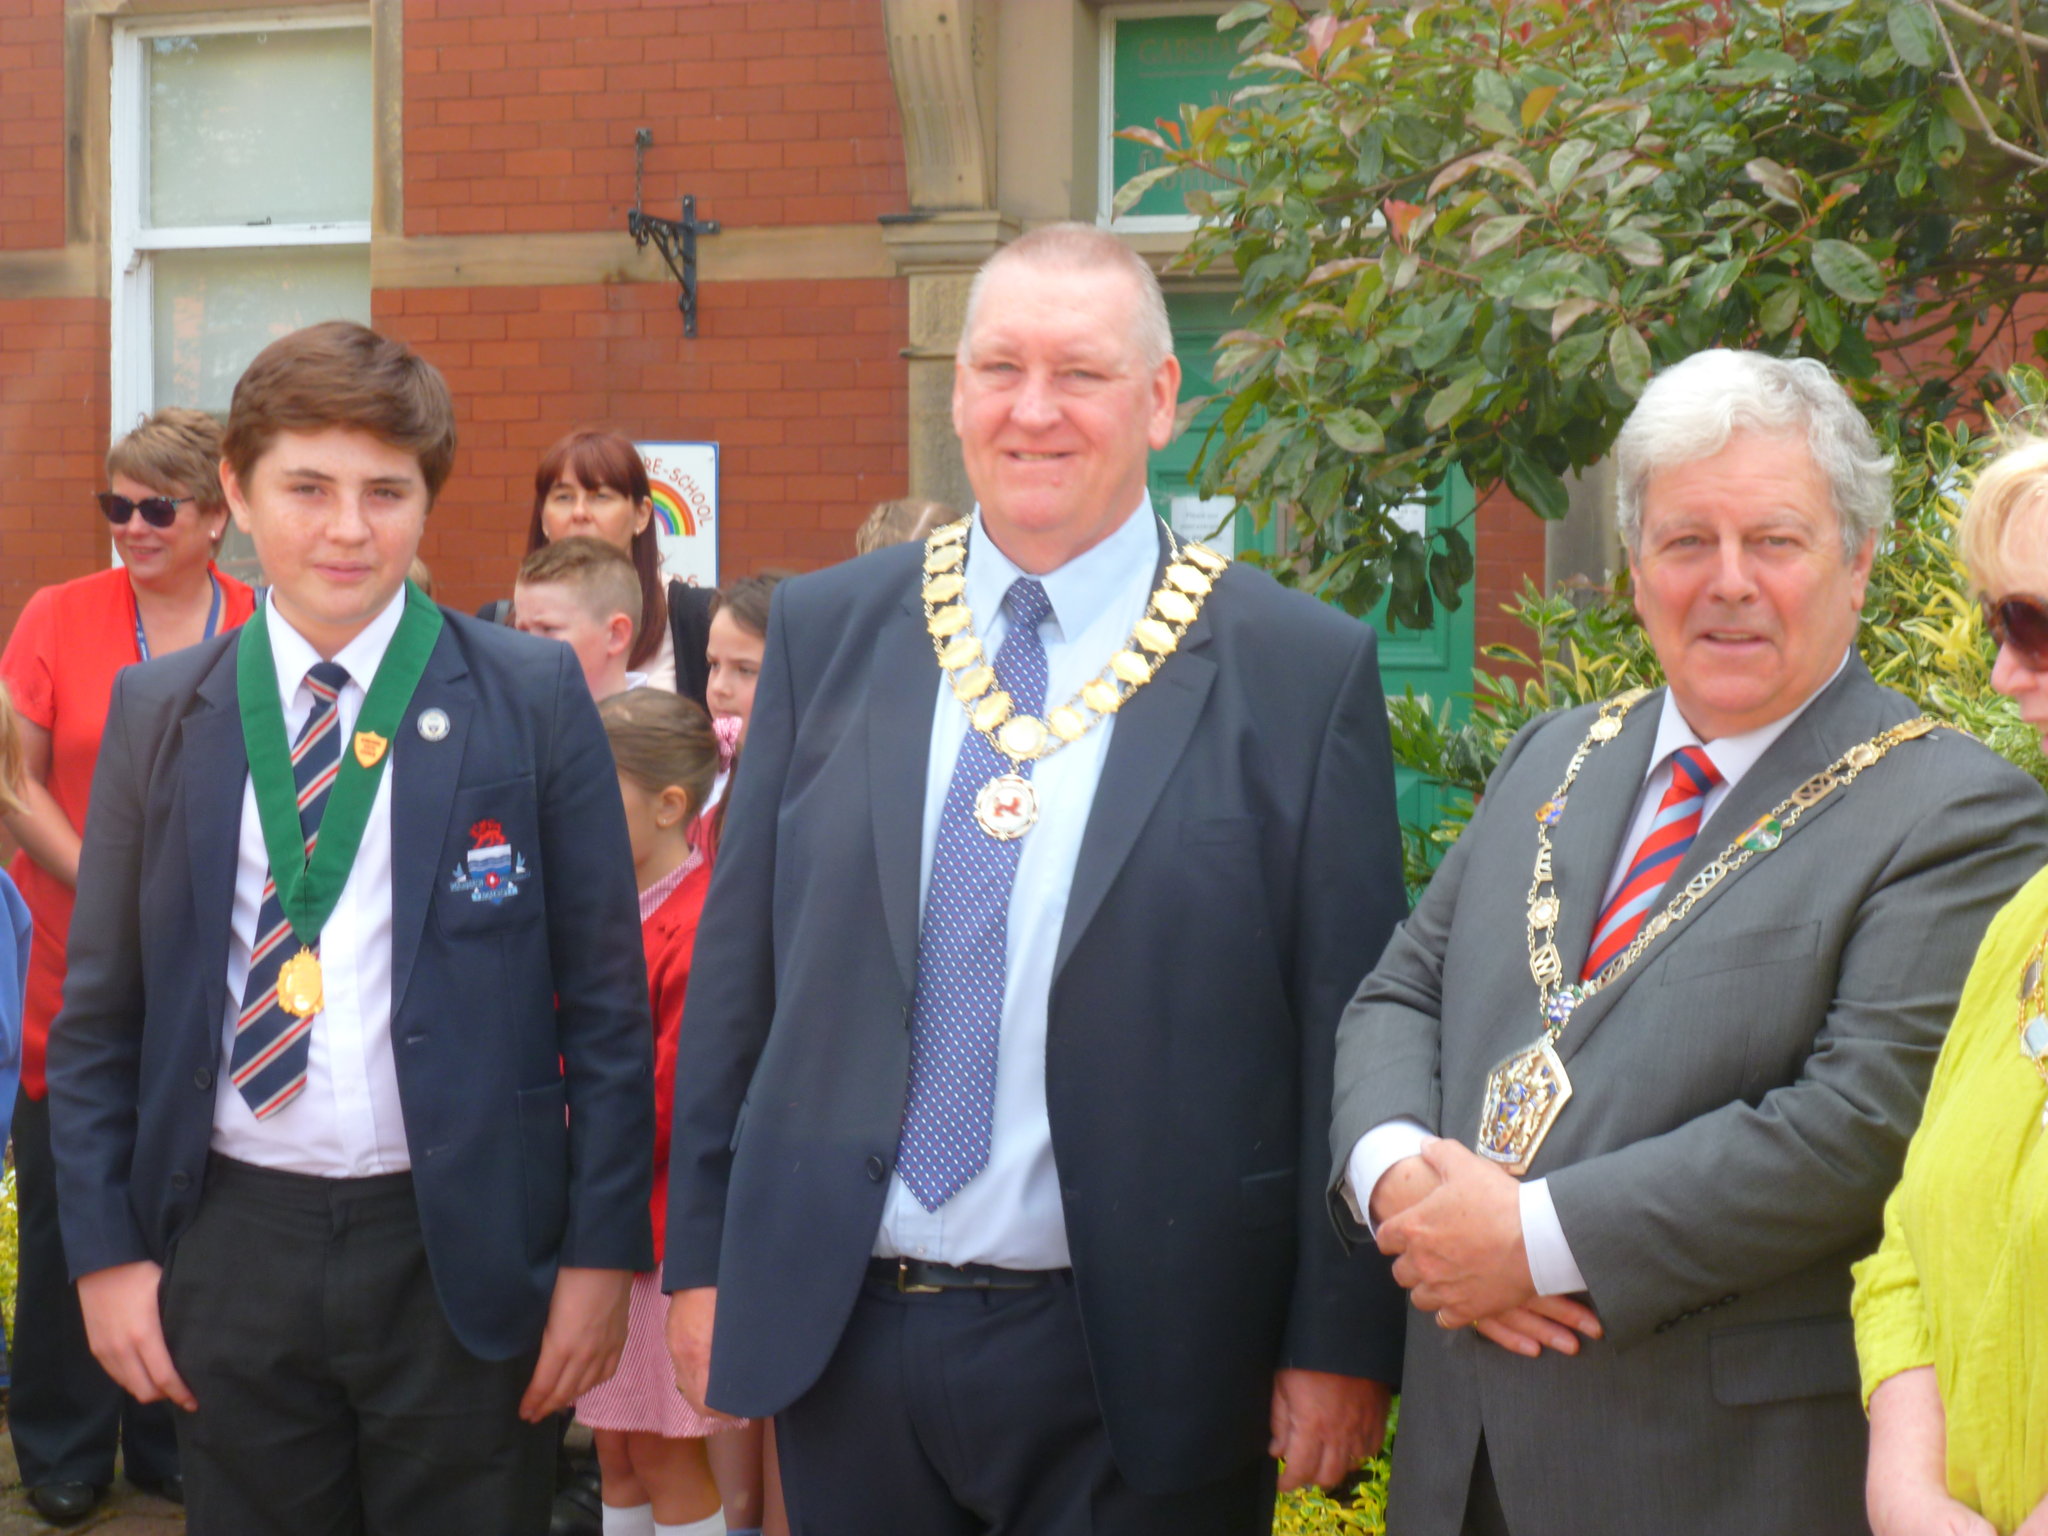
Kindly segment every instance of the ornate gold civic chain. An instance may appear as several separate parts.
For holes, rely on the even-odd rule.
[[[1666,932],[1683,920],[1707,893],[1750,861],[1779,847],[1805,813],[1850,783],[1900,743],[1928,734],[1937,722],[1921,715],[1857,744],[1746,829],[1723,852],[1695,873],[1664,907],[1645,923],[1628,947],[1593,978],[1567,986],[1555,938],[1563,907],[1553,881],[1551,830],[1562,821],[1570,790],[1592,749],[1619,736],[1626,714],[1648,691],[1633,690],[1605,703],[1575,752],[1554,795],[1537,809],[1537,853],[1528,899],[1529,968],[1536,983],[1544,1032],[1535,1042],[1505,1057],[1489,1074],[1475,1149],[1519,1178],[1527,1173],[1546,1136],[1575,1090],[1555,1043],[1581,1003],[1615,982]]]
[[[935,529],[926,540],[922,596],[927,626],[937,660],[975,730],[1014,765],[1049,756],[1087,734],[1100,720],[1112,714],[1154,675],[1195,621],[1214,583],[1230,562],[1202,544],[1181,541],[1167,528],[1171,554],[1160,584],[1149,599],[1147,614],[1135,624],[1128,642],[1068,702],[1050,710],[1044,718],[1018,712],[1009,694],[995,687],[996,675],[974,630],[971,610],[962,599],[968,520],[963,519]]]
[[[1655,940],[1685,918],[1700,899],[1751,860],[1777,848],[1806,811],[1848,785],[1900,743],[1928,734],[1939,723],[1923,714],[1855,745],[1742,832],[1723,852],[1696,872],[1665,906],[1646,921],[1630,945],[1593,978],[1566,987],[1555,935],[1562,907],[1552,881],[1551,829],[1562,820],[1569,790],[1591,749],[1618,736],[1623,717],[1648,691],[1634,690],[1606,703],[1577,750],[1555,795],[1537,810],[1538,846],[1528,905],[1529,964],[1538,990],[1548,1040],[1556,1040],[1578,1005],[1618,979],[1648,950]]]

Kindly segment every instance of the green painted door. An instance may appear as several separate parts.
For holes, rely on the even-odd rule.
[[[1381,679],[1389,696],[1411,690],[1440,707],[1448,701],[1458,722],[1467,717],[1474,658],[1474,590],[1468,583],[1456,611],[1437,610],[1435,624],[1424,632],[1388,629],[1384,602],[1369,618],[1379,631]],[[1206,408],[1174,443],[1153,456],[1149,484],[1155,508],[1185,537],[1209,538],[1223,553],[1273,549],[1272,530],[1255,528],[1249,514],[1233,511],[1228,502],[1202,502],[1191,480],[1194,462],[1206,432],[1223,407],[1220,401]],[[1169,312],[1183,375],[1181,398],[1185,401],[1214,391],[1211,369],[1216,338],[1231,326],[1231,294],[1195,294],[1170,296]],[[1424,507],[1407,512],[1433,528],[1460,521],[1476,547],[1471,491],[1461,477],[1455,477]],[[1433,826],[1439,814],[1432,786],[1407,769],[1398,769],[1396,783],[1403,823]]]

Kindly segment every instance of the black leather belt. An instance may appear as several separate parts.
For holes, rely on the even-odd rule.
[[[950,1290],[1020,1290],[1040,1288],[1057,1282],[1072,1273],[1067,1270],[1017,1270],[982,1264],[951,1265],[906,1258],[875,1258],[869,1260],[867,1280],[906,1294],[934,1294]]]

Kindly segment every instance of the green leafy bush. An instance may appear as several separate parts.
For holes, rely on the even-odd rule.
[[[1539,515],[1565,515],[1565,473],[1601,459],[1652,370],[1716,344],[1823,358],[1870,408],[1927,424],[2002,386],[1984,366],[1987,342],[2048,285],[2048,135],[2029,37],[2048,33],[2048,0],[1969,8],[1951,0],[1411,0],[1244,0],[1218,20],[1243,51],[1229,101],[1184,107],[1178,120],[1123,131],[1159,159],[1118,194],[1120,207],[1174,171],[1197,173],[1188,205],[1203,221],[1182,263],[1235,279],[1238,327],[1221,338],[1215,375],[1230,397],[1204,450],[1201,485],[1287,530],[1279,573],[1359,614],[1385,594],[1392,623],[1426,627],[1436,604],[1453,606],[1472,555],[1460,528],[1405,534],[1391,510],[1427,496],[1455,467],[1481,493],[1502,482]]]
[[[1340,1502],[1314,1488],[1280,1496],[1275,1515],[1274,1536],[1384,1536],[1386,1489],[1399,1406],[1397,1401],[1390,1416],[1385,1449],[1368,1464],[1365,1476],[1354,1496]]]

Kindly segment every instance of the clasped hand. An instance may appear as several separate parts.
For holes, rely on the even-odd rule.
[[[1420,1310],[1434,1312],[1440,1325],[1450,1330],[1469,1326],[1501,1347],[1532,1358],[1544,1348],[1575,1355],[1581,1337],[1600,1338],[1600,1324],[1592,1310],[1568,1298],[1537,1295],[1523,1242],[1518,1182],[1504,1171],[1453,1140],[1434,1139],[1417,1156],[1401,1160],[1383,1176],[1371,1195],[1379,1249],[1394,1258],[1393,1274]]]

